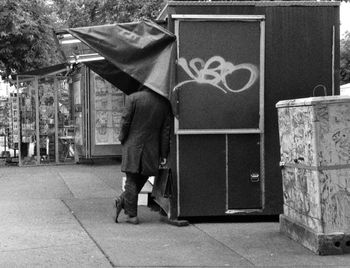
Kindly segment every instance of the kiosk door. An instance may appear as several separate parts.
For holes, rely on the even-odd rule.
[[[178,216],[209,216],[258,211],[263,208],[263,144],[263,90],[264,44],[264,16],[244,16],[172,15],[178,42],[177,75],[177,84],[173,92],[177,100],[175,131],[177,140]]]

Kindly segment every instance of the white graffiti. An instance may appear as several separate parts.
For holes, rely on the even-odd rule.
[[[181,87],[183,85],[192,82],[203,83],[210,84],[219,89],[225,93],[231,92],[236,93],[242,92],[250,88],[256,81],[259,75],[258,69],[255,65],[248,63],[244,63],[236,65],[230,62],[226,61],[220,56],[214,56],[206,62],[199,58],[195,58],[187,62],[186,58],[179,58],[178,63],[191,79],[183,81],[175,86],[174,91]],[[248,81],[244,86],[238,89],[233,89],[228,85],[227,80],[227,76],[239,70],[247,70],[251,73]]]

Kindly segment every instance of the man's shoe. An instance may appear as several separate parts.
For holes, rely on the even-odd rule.
[[[128,216],[126,220],[127,223],[136,224],[134,225],[139,224],[139,220],[137,216],[133,217]]]
[[[116,215],[115,222],[118,223],[118,218],[121,211],[123,209],[122,202],[121,198],[120,197],[116,199],[115,198],[116,213]]]

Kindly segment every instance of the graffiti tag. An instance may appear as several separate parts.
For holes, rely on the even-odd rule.
[[[257,81],[259,74],[258,68],[254,65],[249,63],[244,63],[236,65],[230,62],[226,61],[220,56],[213,56],[206,62],[199,58],[195,58],[187,62],[186,58],[179,58],[178,63],[191,79],[182,82],[176,85],[174,91],[183,85],[192,82],[211,84],[212,85],[220,90],[225,93],[231,92],[236,93],[242,92],[248,89]],[[239,70],[245,70],[249,71],[250,75],[248,81],[241,88],[237,89],[233,89],[228,85],[227,80],[227,76]]]

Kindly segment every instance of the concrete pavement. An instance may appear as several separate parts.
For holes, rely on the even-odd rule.
[[[113,198],[121,192],[122,174],[118,162],[107,165],[75,165],[31,167],[1,167],[0,172],[0,267],[240,267],[249,266],[274,267],[350,267],[350,255],[328,256],[318,256],[297,243],[280,234],[278,222],[230,223],[193,223],[186,227],[178,227],[167,224],[160,220],[160,215],[143,206],[139,207],[140,225],[134,226],[123,222],[123,212],[119,224],[114,224],[114,215]]]

